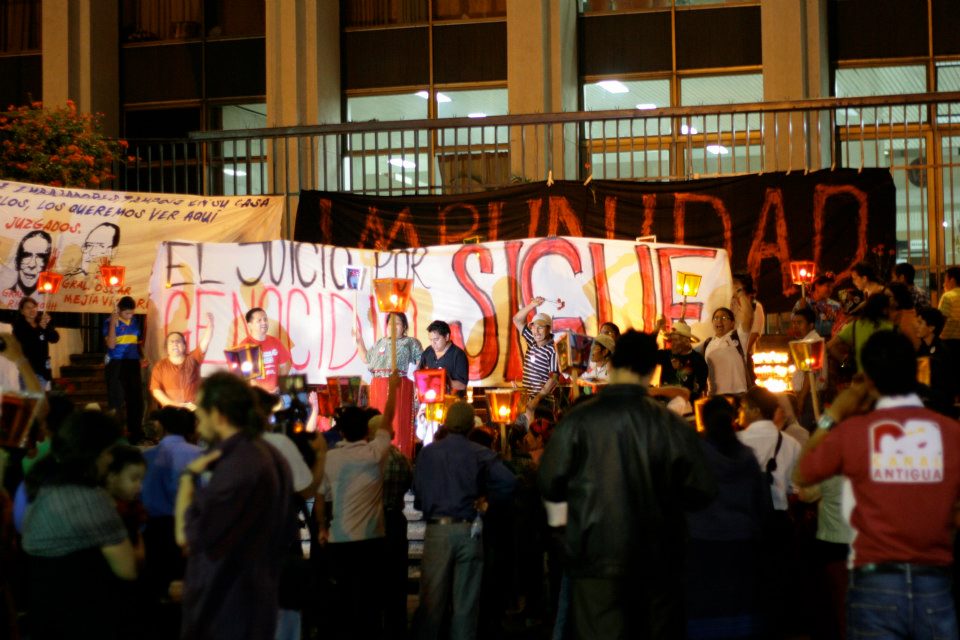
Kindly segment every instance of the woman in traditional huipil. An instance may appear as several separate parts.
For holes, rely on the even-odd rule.
[[[396,330],[396,368],[401,374],[394,421],[394,443],[408,458],[412,457],[414,448],[413,424],[414,414],[414,383],[405,375],[411,364],[417,366],[423,351],[421,343],[417,339],[407,336],[408,321],[404,313],[389,313],[385,327],[385,336],[381,338],[368,350],[365,345],[361,333],[357,332],[357,347],[361,360],[366,363],[373,377],[370,385],[369,406],[384,411],[388,394],[388,381],[390,373],[391,352],[390,323],[394,323]]]

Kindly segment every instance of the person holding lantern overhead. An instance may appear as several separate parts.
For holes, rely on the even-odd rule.
[[[367,366],[372,375],[369,394],[369,406],[383,411],[386,406],[391,368],[391,352],[390,323],[394,323],[396,335],[396,358],[395,369],[405,375],[411,365],[416,366],[420,361],[423,350],[421,343],[416,339],[407,335],[409,325],[405,313],[392,312],[387,314],[384,337],[380,338],[371,349],[367,349],[360,331],[356,331],[356,341],[359,357]],[[394,443],[408,458],[412,457],[414,448],[413,428],[414,412],[414,386],[412,380],[403,375],[398,388],[396,402],[396,411],[393,424],[394,436]]]
[[[516,328],[520,332],[527,346],[524,360],[522,384],[527,395],[527,407],[536,407],[544,397],[549,396],[558,383],[558,367],[557,356],[552,337],[552,319],[548,314],[538,313],[528,324],[525,320],[531,311],[545,302],[545,298],[539,296],[534,298],[511,318]]]

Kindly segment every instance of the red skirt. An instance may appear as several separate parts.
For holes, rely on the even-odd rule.
[[[404,376],[400,381],[393,425],[394,432],[393,443],[406,457],[412,459],[414,448],[414,383]],[[377,409],[382,412],[385,408],[388,393],[389,379],[385,377],[375,377],[371,380],[369,392],[369,406]]]

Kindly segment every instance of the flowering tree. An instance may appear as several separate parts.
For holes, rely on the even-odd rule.
[[[75,103],[68,99],[66,106],[46,110],[39,101],[19,107],[10,106],[6,112],[0,113],[0,178],[18,181],[64,187],[97,188],[115,177],[113,171],[114,161],[125,160],[126,141],[107,138],[101,128],[103,114],[88,114],[78,113]]]

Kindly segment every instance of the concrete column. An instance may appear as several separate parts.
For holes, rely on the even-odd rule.
[[[339,123],[341,118],[340,43],[339,3],[326,0],[266,0],[266,98],[268,127],[285,127],[316,124]],[[336,141],[328,140],[325,154],[322,140],[290,139],[268,142],[267,154],[269,158],[273,192],[287,194],[287,210],[284,219],[284,237],[291,235],[300,189],[336,189],[339,166]]]
[[[119,55],[118,2],[95,2],[91,0],[44,0],[42,8],[42,79],[43,103],[49,107],[64,106],[67,99],[72,99],[80,112],[104,113],[103,128],[108,135],[115,136],[119,134]]]
[[[820,98],[830,96],[826,0],[765,0],[761,5],[764,99],[769,102]],[[767,141],[764,149],[766,170],[815,170],[829,166],[829,114],[804,114],[769,116],[764,121]]]
[[[578,105],[576,3],[565,0],[526,0],[507,3],[507,55],[508,105],[510,114],[550,113],[576,110]],[[511,171],[515,176],[532,181],[544,180],[551,170],[555,179],[577,178],[576,155],[576,127],[570,124],[566,136],[562,125],[548,127],[540,125],[512,129],[511,134]]]

